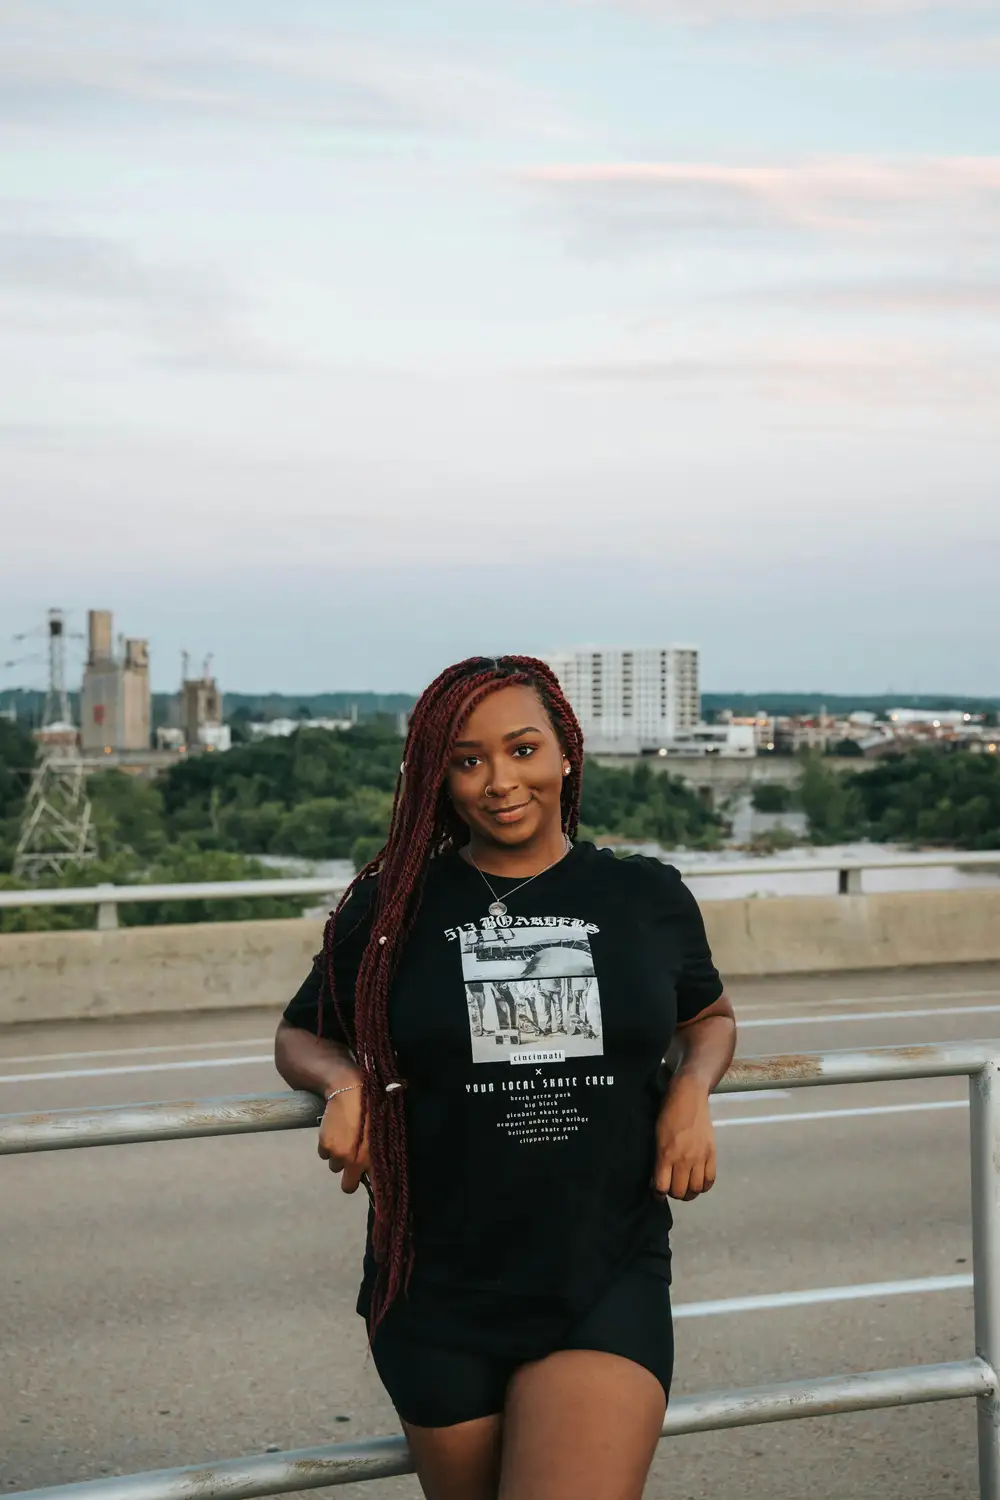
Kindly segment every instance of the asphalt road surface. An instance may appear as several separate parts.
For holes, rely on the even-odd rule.
[[[396,1431],[393,1412],[366,1357],[362,1324],[353,1311],[363,1234],[364,1195],[348,1200],[316,1158],[311,1132],[71,1151],[0,1160],[0,1485],[10,1490]],[[711,1196],[676,1209],[677,1394],[968,1356],[973,1352],[966,1083],[960,1079],[727,1096],[716,1101],[721,1177]],[[951,1403],[702,1435],[662,1442],[646,1493],[653,1500],[777,1500],[781,1497],[904,1500],[977,1495],[974,1403]],[[0,1113],[264,1091],[280,1087],[270,1058],[271,1018],[258,1012],[128,1023],[85,1023],[0,1031]],[[1000,1036],[1000,969],[995,966],[733,985],[744,1055]],[[418,1495],[413,1477],[338,1491],[356,1497]],[[853,1288],[851,1300],[831,1300],[831,1289]],[[795,1306],[782,1301],[791,1292],[809,1293]]]

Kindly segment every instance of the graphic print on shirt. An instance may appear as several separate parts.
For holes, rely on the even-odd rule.
[[[565,1058],[604,1054],[600,997],[588,932],[583,924],[550,922],[543,925],[491,925],[484,922],[478,930],[460,929],[461,953],[474,1063],[509,1061],[559,1061]]]

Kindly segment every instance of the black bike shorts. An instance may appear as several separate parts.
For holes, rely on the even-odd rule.
[[[503,1412],[507,1383],[526,1360],[430,1345],[384,1329],[376,1333],[371,1352],[381,1380],[401,1420],[411,1425],[435,1429]],[[674,1353],[669,1283],[650,1271],[633,1267],[622,1271],[597,1303],[547,1353],[565,1350],[591,1350],[619,1355],[651,1371],[669,1399]]]

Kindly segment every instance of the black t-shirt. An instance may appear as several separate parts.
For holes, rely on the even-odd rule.
[[[669,1279],[669,1207],[651,1194],[655,1123],[662,1092],[662,1061],[677,1023],[692,1019],[723,994],[698,907],[674,868],[641,856],[625,858],[580,842],[564,859],[514,893],[520,880],[489,875],[489,883],[509,908],[505,917],[488,916],[492,897],[480,873],[454,853],[432,861],[416,923],[404,951],[390,997],[390,1027],[405,1096],[415,1259],[409,1288],[387,1314],[387,1323],[427,1341],[531,1358],[541,1353],[596,1300],[618,1268],[636,1259]],[[376,885],[363,882],[338,917],[335,974],[339,1006],[350,1030],[357,970],[369,934]],[[285,1011],[286,1022],[316,1032],[318,1024],[319,962]],[[322,1007],[322,1035],[351,1044],[328,1000]],[[358,1310],[367,1315],[374,1275],[370,1237]]]

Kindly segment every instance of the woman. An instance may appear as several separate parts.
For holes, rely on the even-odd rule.
[[[670,866],[575,843],[584,755],[579,726],[551,671],[532,657],[467,660],[447,670],[425,691],[412,714],[386,847],[357,878],[330,919],[316,967],[286,1010],[276,1038],[276,1066],[290,1085],[325,1097],[318,1151],[349,1193],[364,1181],[372,1199],[359,1312],[366,1318],[375,1364],[403,1424],[424,1493],[430,1500],[628,1500],[640,1497],[662,1424],[672,1374],[668,1197],[690,1201],[713,1185],[716,1164],[708,1098],[734,1054],[735,1027],[693,898]],[[553,978],[566,979],[567,1015],[561,1034],[540,1036],[530,1016],[544,1013]],[[478,995],[529,990],[534,1004],[487,1002],[485,1026]],[[661,1062],[676,1033],[679,1062],[666,1083]]]

